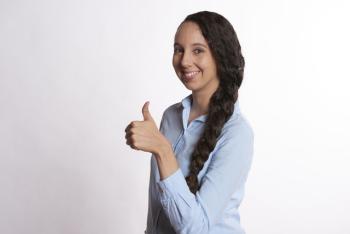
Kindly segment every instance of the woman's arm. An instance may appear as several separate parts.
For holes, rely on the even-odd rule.
[[[219,218],[226,206],[232,194],[245,183],[249,169],[250,169],[253,152],[253,133],[249,125],[243,123],[229,136],[225,136],[218,144],[212,155],[212,159],[205,174],[202,179],[200,190],[194,195],[189,189],[183,174],[180,168],[176,170],[172,163],[175,158],[174,153],[170,150],[161,152],[156,158],[158,165],[159,172],[163,173],[163,177],[158,183],[161,201],[163,208],[173,227],[177,233],[208,233],[209,229]],[[175,171],[172,174],[168,175],[171,171]]]
[[[160,180],[162,180],[173,174],[173,173],[179,169],[179,167],[175,156],[170,143],[166,144],[164,144],[164,146],[159,149],[158,153],[154,153],[155,157],[157,163],[160,176]]]

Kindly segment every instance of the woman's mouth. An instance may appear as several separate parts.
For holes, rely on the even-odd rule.
[[[199,71],[192,71],[190,72],[182,72],[182,79],[187,82],[192,80],[197,76],[195,75],[199,74]]]

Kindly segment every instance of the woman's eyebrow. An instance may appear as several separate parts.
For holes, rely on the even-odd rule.
[[[208,47],[204,44],[200,43],[193,43],[192,46],[201,46],[206,48]]]
[[[200,43],[197,42],[197,43],[190,44],[193,46],[201,46],[206,48],[208,47],[204,44]],[[181,46],[182,48],[181,44],[175,42],[174,44],[174,48],[176,46]]]

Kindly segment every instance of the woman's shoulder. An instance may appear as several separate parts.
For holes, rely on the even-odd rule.
[[[161,118],[165,118],[171,116],[177,115],[179,113],[181,106],[181,102],[180,102],[173,104],[167,107],[163,112],[163,117]]]
[[[163,112],[163,116],[162,118],[177,116],[180,114],[183,108],[183,104],[185,99],[189,97],[188,96],[186,97],[180,101],[172,104],[167,107]]]
[[[220,135],[221,137],[230,138],[237,136],[250,138],[253,139],[254,137],[254,131],[252,125],[245,115],[241,112],[239,108],[237,107],[236,109],[229,119],[224,125]]]
[[[167,127],[170,123],[172,125],[176,123],[179,124],[181,123],[180,117],[181,119],[181,112],[180,108],[181,106],[181,102],[178,102],[167,107],[163,112],[161,119],[160,125],[160,129],[162,130],[164,125],[167,125]]]

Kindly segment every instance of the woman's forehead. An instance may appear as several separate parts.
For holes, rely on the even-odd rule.
[[[185,44],[189,43],[194,44],[196,43],[207,44],[205,39],[203,36],[199,26],[195,23],[191,22],[183,22],[179,27],[175,35],[175,43],[180,44]]]

